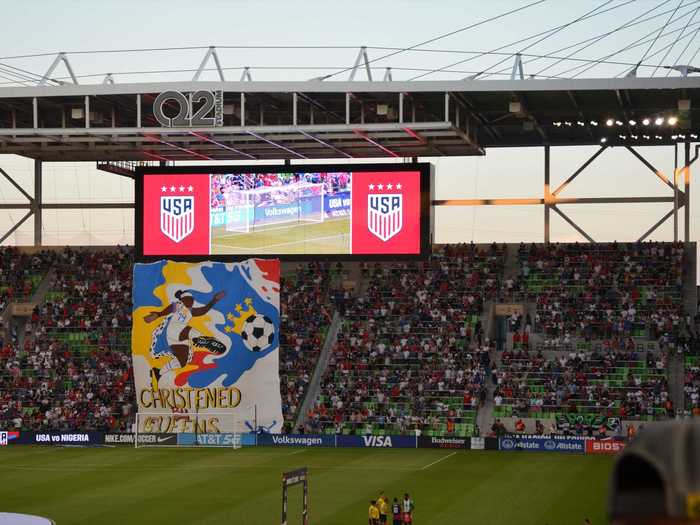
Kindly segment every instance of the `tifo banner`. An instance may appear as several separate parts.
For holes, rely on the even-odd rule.
[[[586,443],[586,453],[595,455],[600,454],[616,454],[622,452],[626,445],[624,442],[611,440],[588,440]]]
[[[280,313],[279,308],[279,260],[250,259],[239,263],[191,263],[167,261],[134,265],[132,350],[140,432],[161,433],[186,432],[208,433],[231,432],[280,432],[282,421],[278,366]]]
[[[579,438],[568,438],[519,435],[499,437],[499,450],[505,451],[516,450],[553,452],[585,453],[585,439]]]

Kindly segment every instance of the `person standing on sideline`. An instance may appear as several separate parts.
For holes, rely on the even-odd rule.
[[[369,525],[379,525],[379,510],[376,504],[376,500],[371,500],[368,513],[369,515],[369,519],[368,521]]]
[[[382,490],[379,497],[377,501],[377,506],[379,510],[379,520],[381,525],[386,525],[387,521],[388,507],[388,500],[386,496]]]
[[[413,522],[412,515],[414,508],[414,503],[410,498],[408,493],[405,493],[402,503],[403,520],[404,524],[408,524]]]
[[[392,507],[393,525],[401,525],[401,517],[402,515],[401,510],[401,506],[398,501],[399,500],[395,497],[394,496]]]

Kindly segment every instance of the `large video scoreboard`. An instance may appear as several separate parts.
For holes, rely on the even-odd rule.
[[[247,166],[187,166],[142,168],[137,173],[136,218],[137,256],[142,260],[161,258],[186,259],[239,259],[257,255],[299,259],[317,256],[336,256],[343,258],[419,257],[429,253],[432,236],[431,204],[432,166],[424,163],[402,164]]]

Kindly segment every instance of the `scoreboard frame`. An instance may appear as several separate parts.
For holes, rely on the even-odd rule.
[[[434,166],[429,163],[412,162],[408,163],[326,164],[313,164],[239,165],[191,165],[169,166],[138,166],[135,171],[135,204],[134,208],[135,240],[135,261],[140,262],[151,262],[164,259],[189,262],[208,261],[234,262],[251,258],[274,258],[289,262],[302,261],[360,261],[421,260],[430,256],[434,234],[434,220],[432,202],[434,198]],[[192,175],[243,174],[303,173],[374,172],[416,172],[420,172],[420,252],[415,254],[374,253],[370,254],[259,254],[253,253],[177,255],[170,254],[144,255],[144,179],[150,175]]]

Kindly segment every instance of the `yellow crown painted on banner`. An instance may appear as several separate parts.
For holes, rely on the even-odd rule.
[[[228,333],[235,332],[233,333],[241,334],[245,321],[252,315],[256,315],[257,313],[253,306],[253,302],[251,298],[244,298],[244,305],[238,304],[235,307],[236,313],[229,312],[226,317],[227,319],[232,325],[226,325],[223,330]]]

